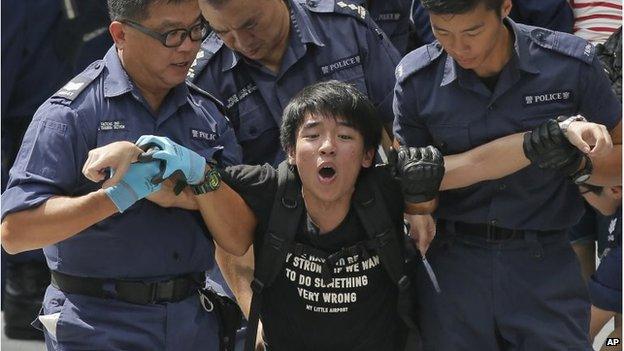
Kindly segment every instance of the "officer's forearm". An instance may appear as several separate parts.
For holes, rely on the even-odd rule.
[[[614,145],[613,149],[607,156],[598,158],[592,158],[593,170],[590,178],[589,178],[588,183],[601,186],[613,186],[622,185],[622,144],[618,145]]]
[[[516,172],[521,169],[529,165],[530,161],[525,157],[522,145],[523,143],[523,133],[518,133],[500,138],[460,154],[450,155],[444,157],[445,165],[445,174],[439,190],[447,190],[465,187],[482,181],[489,180],[498,179]]]
[[[205,223],[217,244],[229,253],[238,256],[244,255],[248,250],[253,241],[253,237],[257,222],[254,214],[241,197],[231,188],[224,182],[222,182],[217,190],[196,196],[197,203]]]
[[[254,269],[254,254],[251,248],[244,256],[238,257],[231,255],[217,245],[215,255],[216,261],[228,285],[233,292],[242,311],[246,318],[248,319],[252,296],[251,283],[253,279]]]
[[[2,246],[8,253],[15,254],[21,252],[40,248],[60,242],[77,234],[95,224],[118,212],[117,208],[103,190],[99,190],[92,193],[79,197],[72,198],[68,197],[52,197],[38,207],[13,213],[6,216],[2,223]]]

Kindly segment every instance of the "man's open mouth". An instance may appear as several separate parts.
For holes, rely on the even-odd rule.
[[[336,171],[333,165],[323,165],[319,168],[318,172],[319,176],[322,181],[328,181],[332,180],[335,176],[336,175]]]

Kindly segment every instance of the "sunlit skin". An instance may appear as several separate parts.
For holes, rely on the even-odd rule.
[[[157,40],[123,23],[114,21],[109,28],[114,40],[123,66],[154,111],[157,111],[163,99],[172,88],[184,82],[188,71],[201,45],[201,41],[191,41],[189,37],[178,48],[168,48],[164,46]],[[148,8],[148,18],[138,22],[143,26],[154,31],[161,33],[174,29],[189,28],[199,23],[201,19],[201,12],[196,1],[188,1],[178,4],[170,4],[166,2],[155,2]]]
[[[488,9],[484,3],[480,3],[474,9],[463,14],[430,14],[430,20],[434,34],[444,49],[462,68],[472,70],[479,76],[486,77],[498,74],[509,60],[511,56],[513,35],[510,29],[503,24],[503,20],[511,10],[511,0],[505,0],[502,6],[501,15],[497,15],[497,11]]]
[[[308,212],[323,232],[323,222],[331,223],[329,230],[338,225],[348,212],[355,187],[356,180],[362,167],[370,167],[373,161],[374,153],[373,149],[365,151],[363,137],[360,132],[347,124],[344,119],[312,115],[307,115],[302,126],[297,134],[295,149],[289,152],[289,162],[297,166],[302,184],[302,191]],[[323,176],[322,167],[332,168],[334,172],[329,176]]]
[[[219,6],[215,7],[204,0],[200,0],[200,6],[203,14],[213,30],[223,41],[227,47],[241,54],[247,58],[258,62],[274,72],[278,72],[287,46],[290,29],[290,14],[285,2],[281,0],[231,0]]]

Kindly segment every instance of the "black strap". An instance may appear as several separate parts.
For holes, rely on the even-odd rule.
[[[380,188],[373,178],[375,169],[363,170],[354,195],[354,203],[356,210],[369,238],[377,241],[378,253],[381,262],[387,273],[398,288],[398,299],[397,307],[399,315],[409,330],[408,340],[420,340],[418,327],[413,317],[414,311],[413,297],[410,293],[411,287],[411,282],[405,271],[405,255],[400,238],[388,212]]]
[[[51,271],[51,283],[58,289],[66,293],[84,295],[101,298],[112,298],[131,303],[144,305],[149,304],[181,301],[196,293],[197,289],[200,285],[197,283],[200,273],[181,276],[164,281],[156,282],[131,281],[82,277],[73,276],[55,271]],[[114,291],[106,290],[105,286],[110,284]]]
[[[300,184],[293,168],[285,161],[278,166],[278,186],[268,225],[268,229],[263,241],[261,251],[255,250],[256,259],[254,277],[251,287],[253,292],[250,309],[244,350],[249,351],[255,350],[255,345],[263,290],[272,284],[284,264],[287,251],[295,237],[304,206],[300,191]]]

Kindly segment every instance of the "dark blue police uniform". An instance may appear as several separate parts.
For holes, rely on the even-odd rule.
[[[51,349],[151,350],[178,350],[217,349],[218,325],[214,315],[203,310],[196,294],[178,302],[143,304],[135,304],[117,300],[113,280],[159,281],[210,269],[214,264],[214,246],[199,212],[173,208],[164,208],[143,199],[121,214],[116,214],[61,242],[44,248],[48,265],[53,271],[77,277],[110,279],[112,284],[104,286],[111,298],[101,298],[63,292],[52,286],[48,287],[40,320],[45,325],[47,346]],[[241,156],[234,132],[213,101],[200,89],[183,84],[172,89],[156,114],[150,108],[121,65],[116,50],[113,46],[101,61],[96,61],[56,93],[39,108],[26,134],[15,164],[11,170],[8,188],[2,196],[2,215],[39,206],[52,196],[80,196],[96,190],[101,186],[88,181],[80,172],[90,150],[119,140],[134,141],[144,134],[164,135],[204,156],[226,165],[239,163]]]
[[[412,5],[411,16],[411,20],[413,24],[414,35],[413,42],[414,47],[419,47],[426,44],[433,42],[435,38],[432,32],[429,16],[428,12],[423,7],[420,0],[413,0]]]
[[[576,186],[561,173],[530,166],[507,177],[441,193],[439,207],[435,214],[438,222],[438,234],[428,254],[440,280],[442,295],[434,296],[426,286],[421,291],[424,333],[428,347],[461,350],[495,350],[509,344],[524,350],[589,350],[587,337],[589,310],[588,298],[576,259],[564,231],[578,221],[583,212],[583,201]],[[614,128],[621,119],[620,103],[612,92],[591,44],[573,35],[519,24],[507,18],[505,22],[515,36],[512,57],[501,71],[494,89],[490,91],[472,70],[463,70],[436,42],[420,48],[407,55],[398,66],[394,106],[396,116],[394,130],[400,143],[412,146],[437,145],[445,155],[460,153],[506,135],[530,130],[548,119],[561,115],[581,114],[589,120]],[[496,228],[507,228],[508,240],[499,240],[491,234],[502,232]],[[444,343],[436,344],[436,337],[447,337]],[[441,325],[431,322],[438,319]]]
[[[279,142],[279,131],[283,109],[292,97],[304,87],[317,81],[333,79],[352,83],[369,97],[377,108],[380,116],[387,123],[392,122],[392,91],[394,84],[394,69],[400,58],[398,53],[364,8],[346,1],[318,0],[304,2],[287,0],[291,13],[291,33],[279,73],[275,74],[258,64],[231,50],[213,33],[205,40],[194,65],[189,72],[189,78],[199,86],[215,95],[225,103],[243,151],[243,162],[247,164],[258,164],[269,163],[275,166],[285,157]]]
[[[622,210],[620,205],[615,214],[608,216],[601,216],[596,220],[600,223],[598,237],[605,237],[605,245],[604,250],[599,251],[600,259],[600,263],[596,271],[591,277],[588,284],[592,305],[596,306],[601,309],[621,313],[622,309]]]
[[[410,14],[411,0],[351,0],[354,4],[359,5],[367,9],[372,18],[388,37],[392,43],[402,56],[407,53],[410,27]]]

